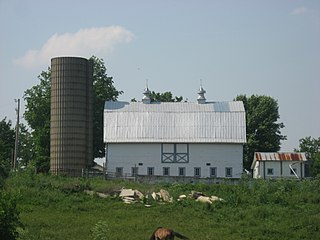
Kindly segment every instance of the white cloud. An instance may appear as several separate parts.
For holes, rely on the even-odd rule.
[[[75,56],[90,57],[93,55],[99,56],[103,53],[110,53],[116,44],[124,42],[130,42],[134,36],[131,32],[119,26],[112,26],[108,27],[92,28],[86,29],[82,29],[75,33],[53,34],[39,50],[30,50],[25,53],[25,55],[14,60],[15,64],[30,68],[48,63],[52,57],[61,56]]]
[[[294,8],[296,9],[292,10],[290,14],[293,15],[299,15],[303,14],[307,12],[307,8],[303,7],[298,7],[300,8]]]

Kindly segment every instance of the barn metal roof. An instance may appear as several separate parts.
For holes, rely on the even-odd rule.
[[[291,153],[292,152],[287,153],[283,152],[255,152],[255,156],[254,157],[256,161],[307,161],[307,159],[305,153],[301,152]]]
[[[131,102],[109,101],[105,103],[104,118],[104,141],[108,143],[123,142],[172,142],[207,143],[246,143],[246,135],[245,112],[242,101],[224,102],[217,102],[201,104],[185,102],[169,102],[146,104],[139,102]]]

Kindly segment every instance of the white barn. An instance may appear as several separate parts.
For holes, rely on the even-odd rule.
[[[252,162],[251,168],[253,172],[253,178],[271,179],[278,178],[305,178],[305,164],[307,161],[305,153],[300,152],[294,153],[289,153],[267,152],[255,152],[254,157],[253,164]]]
[[[176,177],[215,178],[240,178],[243,170],[243,145],[246,141],[246,128],[244,107],[242,101],[222,102],[207,102],[204,96],[205,92],[201,86],[197,103],[185,102],[173,102],[151,103],[149,97],[150,91],[146,87],[142,102],[109,101],[105,103],[104,116],[104,141],[106,145],[106,165],[108,174],[114,173],[118,176],[131,175]]]

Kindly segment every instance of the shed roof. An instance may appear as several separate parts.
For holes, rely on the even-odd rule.
[[[106,143],[125,142],[177,142],[210,143],[246,143],[246,135],[245,112],[242,101],[224,102],[218,102],[201,104],[185,102],[169,102],[146,104],[139,102],[131,102],[109,101],[105,103],[104,118],[104,140]]]
[[[252,169],[254,168],[257,161],[301,161],[301,162],[308,161],[304,152],[255,152],[254,155],[254,159],[252,163],[251,168]]]
[[[307,161],[305,153],[301,152],[297,152],[291,153],[293,152],[255,152],[254,159],[257,161]]]

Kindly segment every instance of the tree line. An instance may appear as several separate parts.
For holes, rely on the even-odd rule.
[[[50,159],[50,121],[51,71],[50,67],[38,76],[39,83],[24,92],[24,99],[26,103],[24,117],[28,125],[20,124],[19,139],[19,165],[26,167],[30,165],[40,172],[48,172]],[[249,170],[253,159],[254,152],[258,151],[271,152],[276,152],[280,150],[281,145],[281,141],[286,140],[286,136],[281,134],[281,129],[284,128],[284,124],[278,121],[280,117],[278,102],[270,96],[253,95],[249,97],[245,95],[238,95],[234,100],[243,102],[246,113],[246,134],[247,142],[244,146],[244,155],[243,164],[245,169]],[[100,158],[105,156],[105,145],[103,141],[103,111],[105,101],[112,100],[116,100],[123,92],[115,88],[113,78],[107,75],[107,70],[103,60],[93,56],[90,59],[93,63],[94,114],[93,120],[94,158]],[[6,176],[10,169],[12,163],[15,138],[15,130],[12,126],[11,121],[4,118],[0,123],[0,176]],[[311,173],[314,176],[320,173],[320,138],[305,137],[299,141],[299,148],[294,150],[306,152],[308,159],[312,159],[311,164]],[[150,96],[152,102],[180,102],[184,100],[182,96],[175,96],[170,92],[159,93],[153,91]],[[130,101],[137,101],[133,99]]]

